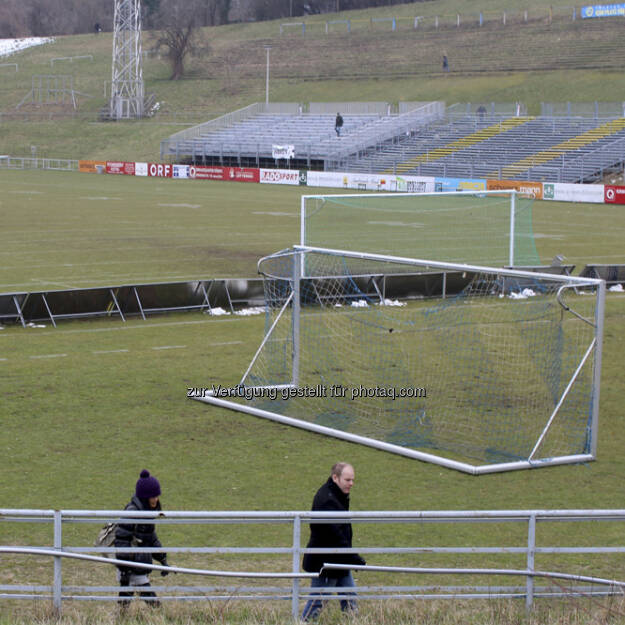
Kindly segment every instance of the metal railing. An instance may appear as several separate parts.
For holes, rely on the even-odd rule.
[[[302,588],[302,582],[317,575],[300,571],[300,564],[303,553],[361,553],[371,561],[376,554],[384,555],[384,562],[394,561],[394,565],[348,566],[374,581],[374,585],[357,585],[354,589],[360,599],[387,599],[522,598],[530,609],[536,598],[622,594],[625,582],[608,577],[537,568],[536,559],[548,556],[548,567],[571,566],[570,562],[558,565],[557,556],[585,554],[582,566],[585,572],[605,569],[605,555],[625,553],[624,545],[590,546],[588,526],[579,525],[581,545],[562,545],[561,533],[551,534],[554,544],[542,544],[538,539],[539,529],[560,522],[573,523],[598,522],[625,523],[625,510],[505,510],[483,511],[377,511],[344,513],[332,512],[286,511],[197,512],[159,511],[157,519],[152,512],[97,510],[56,510],[0,509],[0,531],[7,524],[46,524],[52,527],[52,543],[36,546],[1,545],[3,572],[15,577],[16,556],[25,555],[53,558],[52,579],[48,584],[0,584],[0,599],[50,599],[58,612],[66,600],[117,601],[119,586],[90,584],[63,584],[63,575],[71,561],[80,560],[97,564],[114,565],[116,548],[66,544],[66,532],[84,530],[85,524],[98,526],[106,522],[128,522],[145,520],[158,525],[189,526],[190,530],[203,525],[212,526],[211,537],[215,534],[215,526],[222,525],[230,531],[233,526],[254,524],[290,526],[290,536],[282,533],[282,545],[268,547],[260,546],[163,547],[168,554],[227,555],[240,559],[232,570],[152,565],[133,563],[133,567],[174,572],[189,576],[247,580],[277,580],[272,586],[254,584],[249,581],[233,586],[185,584],[153,586],[162,601],[191,600],[269,600],[290,602],[292,618],[297,619],[301,602],[311,597],[310,591]],[[356,524],[412,524],[419,527],[419,546],[409,545],[397,546],[397,534],[393,533],[393,546],[361,546],[351,549],[308,549],[301,546],[307,535],[301,526],[311,523],[350,522]],[[426,576],[426,581],[442,577],[475,576],[479,581],[492,575],[496,578],[516,577],[522,581],[513,586],[485,585],[478,586],[408,585],[396,582],[404,575]],[[518,542],[511,545],[483,545],[483,535],[473,537],[478,545],[472,545],[467,533],[485,523],[495,525],[517,524],[516,530],[505,534]],[[445,556],[456,554],[466,559],[466,566],[404,566],[407,556],[431,557],[433,553],[445,562]],[[463,524],[464,546],[440,546],[440,529],[435,524]],[[252,571],[239,568],[250,562],[251,553],[265,557],[278,556],[281,569]],[[514,557],[525,566],[483,566],[499,556]],[[596,535],[609,542],[623,535],[621,525],[610,534],[596,529]],[[151,552],[153,548],[123,547],[125,553]],[[275,535],[271,540],[256,538],[254,545],[276,542]],[[423,542],[438,539],[439,544],[427,547]],[[390,580],[392,584],[375,584],[379,578]],[[493,542],[499,534],[494,528],[489,534]],[[340,569],[346,565],[327,565],[328,569]],[[13,528],[13,541],[19,532]],[[448,536],[456,536],[454,527]],[[591,556],[599,556],[594,563]]]
[[[73,159],[46,158],[32,157],[17,157],[5,155],[0,155],[0,169],[42,169],[66,171],[77,171],[79,162]]]

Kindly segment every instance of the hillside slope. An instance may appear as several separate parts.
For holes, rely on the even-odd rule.
[[[269,95],[271,101],[344,101],[349,100],[406,101],[443,100],[449,103],[471,101],[525,101],[530,114],[540,113],[540,102],[569,101],[622,101],[625,80],[620,70],[625,60],[622,20],[573,20],[569,10],[554,10],[551,20],[544,6],[530,3],[529,13],[513,11],[508,1],[481,0],[471,3],[442,0],[307,18],[305,35],[299,26],[280,33],[281,21],[231,25],[205,30],[212,47],[210,55],[188,60],[186,79],[170,82],[167,60],[149,53],[144,56],[145,93],[155,93],[160,109],[152,119],[123,123],[97,123],[97,113],[106,103],[110,85],[112,38],[110,33],[57,38],[55,42],[15,54],[9,59],[19,67],[0,67],[0,153],[56,157],[157,160],[160,140],[188,124],[198,123],[265,98],[266,45],[271,45]],[[65,75],[72,79],[78,105],[75,111],[70,98],[52,97],[38,91],[41,75]],[[448,55],[451,72],[442,73],[442,53]],[[346,21],[324,27],[329,19],[350,20],[351,32],[347,33]],[[392,32],[390,22],[371,21],[395,16],[397,30]],[[154,36],[144,32],[144,50],[148,51]],[[480,27],[476,16],[483,10],[484,25]],[[413,28],[416,14],[421,16],[418,29]],[[506,8],[506,23],[501,19]]]

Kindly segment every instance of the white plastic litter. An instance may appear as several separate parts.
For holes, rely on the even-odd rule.
[[[47,325],[40,324],[36,324],[33,322],[31,322],[27,324],[27,327],[34,328],[45,328],[46,326]]]
[[[623,292],[624,290],[623,285],[621,284],[617,284],[610,287],[609,286],[609,291],[614,292]]]
[[[368,307],[368,304],[366,300],[356,300],[358,301],[353,301],[351,304],[352,307]]]
[[[207,313],[213,316],[227,315],[231,314],[229,312],[220,307],[215,307],[206,312],[209,312]]]

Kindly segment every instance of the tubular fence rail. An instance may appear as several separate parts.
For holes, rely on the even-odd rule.
[[[378,555],[382,565],[348,566],[358,572],[360,579],[374,584],[355,586],[359,599],[523,598],[530,609],[536,597],[603,596],[621,594],[625,585],[622,564],[606,570],[607,554],[625,554],[625,546],[617,543],[623,532],[625,510],[505,510],[483,511],[377,511],[344,513],[297,511],[181,512],[133,512],[103,510],[58,510],[0,509],[0,531],[9,530],[13,542],[18,541],[24,524],[43,524],[52,528],[51,545],[2,545],[3,574],[16,578],[15,567],[28,565],[20,556],[52,557],[52,581],[47,584],[0,583],[0,599],[49,599],[59,613],[65,600],[116,601],[119,586],[90,584],[75,585],[63,583],[63,575],[74,573],[68,563],[78,560],[100,566],[117,564],[115,548],[65,544],[70,540],[85,540],[85,536],[96,537],[99,526],[107,522],[146,522],[198,530],[209,529],[215,543],[216,525],[230,531],[226,540],[233,542],[231,528],[251,524],[282,528],[282,543],[275,547],[277,531],[270,539],[260,539],[255,529],[253,545],[270,544],[275,546],[164,546],[168,554],[195,554],[199,556],[230,556],[236,559],[231,570],[134,564],[134,567],[180,573],[174,585],[152,586],[162,600],[272,600],[289,601],[293,618],[298,619],[300,602],[311,597],[305,582],[317,574],[301,572],[300,563],[304,553],[360,553],[373,562]],[[388,533],[394,546],[371,545],[348,549],[305,549],[302,545],[307,537],[306,524],[349,522],[356,524],[375,524],[377,533],[384,536],[383,524],[414,524],[417,545],[398,545],[397,534]],[[425,576],[425,580],[474,576],[482,586],[415,585],[415,576]],[[552,531],[556,522],[579,528],[579,544],[566,545],[561,533]],[[484,538],[469,533],[481,524],[489,524],[489,541],[510,540],[516,544],[483,546]],[[196,578],[241,579],[238,585],[201,585],[181,582]],[[249,570],[254,557],[280,557],[271,566],[281,570]],[[413,566],[433,556],[444,562],[451,554],[455,563],[462,557],[464,566]],[[501,580],[510,577],[520,580],[513,587],[482,583],[491,576]],[[572,566],[571,554],[577,554],[583,574],[564,569]],[[605,532],[596,526],[597,522],[621,524]],[[506,566],[492,566],[492,559],[506,556]],[[154,549],[133,547],[122,551],[136,553]],[[441,536],[449,536],[450,545],[441,546]],[[446,535],[440,524],[454,524]],[[413,582],[409,585],[398,583],[406,575]],[[274,580],[273,585],[259,585],[258,580]],[[474,546],[458,546],[457,534],[462,534],[462,543]],[[599,537],[610,545],[594,546]],[[435,540],[436,546],[424,546],[424,540]],[[326,568],[341,569],[348,565],[331,565]],[[538,557],[548,568],[536,566]],[[81,580],[88,576],[82,568]],[[613,579],[615,569],[621,579]],[[329,593],[336,589],[317,589]],[[380,578],[390,584],[378,584]]]
[[[0,155],[0,169],[42,169],[68,171],[77,171],[79,161],[71,159],[48,158],[28,157],[17,157],[5,155]]]
[[[496,24],[518,26],[539,22],[550,24],[555,21],[566,22],[581,20],[584,14],[574,6],[551,6],[535,7],[531,9],[520,7],[504,10],[480,11],[465,13],[456,12],[438,15],[390,16],[378,18],[374,17],[339,20],[323,20],[318,17],[307,16],[306,21],[300,21],[281,23],[279,29],[280,35],[287,34],[328,33],[343,32],[348,33],[359,30],[381,28],[394,32],[400,30],[412,29],[417,30],[467,29],[480,28],[488,24]]]

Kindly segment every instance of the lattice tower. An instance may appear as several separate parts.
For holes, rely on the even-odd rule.
[[[142,117],[144,113],[144,86],[142,72],[141,26],[141,5],[140,0],[115,0],[111,95],[110,104],[110,116],[114,119],[129,119]]]

